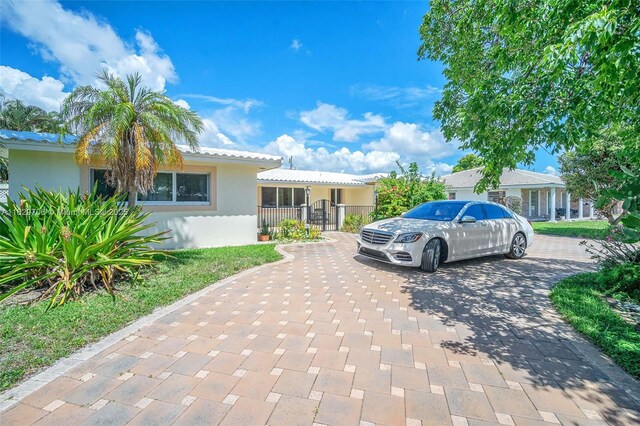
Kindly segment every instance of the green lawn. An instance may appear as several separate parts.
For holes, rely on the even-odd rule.
[[[598,273],[583,273],[565,279],[559,282],[553,289],[550,296],[557,309],[574,328],[586,336],[597,346],[624,369],[636,378],[640,378],[640,333],[635,330],[633,326],[626,322],[607,305],[601,298],[601,290],[597,288]]]
[[[123,284],[114,299],[104,292],[89,294],[82,298],[45,313],[46,301],[29,306],[11,305],[0,305],[0,391],[13,386],[29,375],[61,358],[69,355],[81,347],[122,328],[136,319],[152,312],[155,308],[166,305],[224,278],[246,269],[262,264],[279,260],[281,256],[272,244],[222,248],[185,250],[172,252],[173,258],[164,260],[155,268],[146,272],[143,283],[135,286]]]
[[[597,239],[601,239],[605,237],[609,226],[607,221],[583,220],[581,221],[559,221],[554,223],[550,222],[533,222],[532,225],[535,232],[541,234],[558,235],[563,236],[584,238]]]

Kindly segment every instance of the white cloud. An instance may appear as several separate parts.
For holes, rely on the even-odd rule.
[[[555,168],[549,165],[545,168],[544,173],[549,175],[556,176],[557,174],[557,172]]]
[[[416,162],[421,159],[426,160],[442,158],[452,155],[457,149],[457,144],[453,143],[447,143],[439,129],[431,131],[425,131],[417,124],[413,123],[395,122],[392,126],[388,128],[382,138],[364,145],[364,149],[393,152],[399,152],[410,158],[414,158]]]
[[[125,43],[108,23],[100,20],[87,11],[76,13],[65,9],[57,2],[53,0],[39,1],[5,1],[0,3],[0,11],[3,16],[3,23],[30,40],[34,48],[45,61],[58,61],[63,79],[72,81],[78,84],[95,84],[95,73],[101,68],[105,68],[120,76],[136,72],[141,74],[146,85],[155,90],[164,90],[166,81],[173,82],[178,80],[171,59],[163,53],[150,34],[141,29],[136,31],[134,44]]]
[[[303,47],[303,44],[298,39],[294,39],[291,43],[290,48],[297,52],[298,51]]]
[[[6,66],[0,66],[0,90],[7,98],[18,99],[29,105],[34,105],[42,108],[47,111],[58,111],[63,100],[69,94],[64,91],[64,84],[60,81],[49,76],[45,76],[40,79],[34,77],[20,70]]]
[[[198,139],[201,146],[219,148],[236,148],[236,144],[227,136],[223,133],[215,122],[209,118],[203,118],[203,130]]]
[[[383,131],[387,126],[384,119],[381,115],[375,114],[368,112],[364,114],[362,119],[352,119],[348,118],[348,110],[334,105],[318,102],[317,107],[309,111],[304,111],[300,113],[300,121],[309,127],[318,131],[333,131],[333,140],[337,141],[352,142],[358,141],[362,135],[374,134]]]
[[[245,99],[223,98],[213,96],[196,94],[184,94],[183,97],[197,99],[212,103],[214,103],[233,107],[241,109],[247,114],[251,109],[265,105],[263,102],[255,99]]]
[[[183,99],[178,99],[174,101],[175,104],[179,106],[188,110],[192,109],[191,108],[188,102]]]
[[[352,172],[359,173],[383,171],[394,168],[396,161],[401,158],[397,153],[373,151],[365,153],[358,150],[352,152],[348,148],[344,147],[331,151],[324,147],[315,149],[307,147],[304,141],[297,140],[287,134],[283,134],[263,148],[267,152],[282,156],[286,158],[293,156],[295,166],[301,169]]]
[[[351,95],[374,101],[383,101],[388,102],[396,106],[404,108],[417,105],[417,101],[431,98],[440,92],[439,88],[428,85],[422,87],[414,86],[405,87],[393,86],[385,86],[365,84],[359,84],[350,86],[350,91]]]

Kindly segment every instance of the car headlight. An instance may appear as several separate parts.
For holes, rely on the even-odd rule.
[[[396,238],[394,242],[397,243],[412,243],[417,241],[422,237],[422,233],[404,233],[402,234],[401,234]]]

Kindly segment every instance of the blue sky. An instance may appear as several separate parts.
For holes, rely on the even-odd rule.
[[[463,153],[454,142],[447,144],[432,117],[432,108],[445,82],[441,64],[417,60],[418,28],[429,3],[425,2],[230,2],[207,1],[191,2],[97,2],[24,1],[0,2],[2,21],[0,32],[0,91],[8,97],[15,97],[50,110],[57,109],[64,96],[79,84],[94,84],[97,69],[104,67],[119,75],[140,71],[147,85],[165,92],[180,105],[199,111],[206,124],[200,143],[205,146],[263,151],[287,157],[292,156],[296,168],[364,173],[394,170],[396,160],[405,163],[417,161],[423,171],[445,174]],[[543,173],[548,166],[557,167],[556,159],[542,152],[533,169]]]

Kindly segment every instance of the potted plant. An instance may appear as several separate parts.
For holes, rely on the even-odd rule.
[[[270,235],[269,228],[266,222],[267,221],[263,219],[261,229],[257,239],[260,241],[269,241],[270,237]]]

